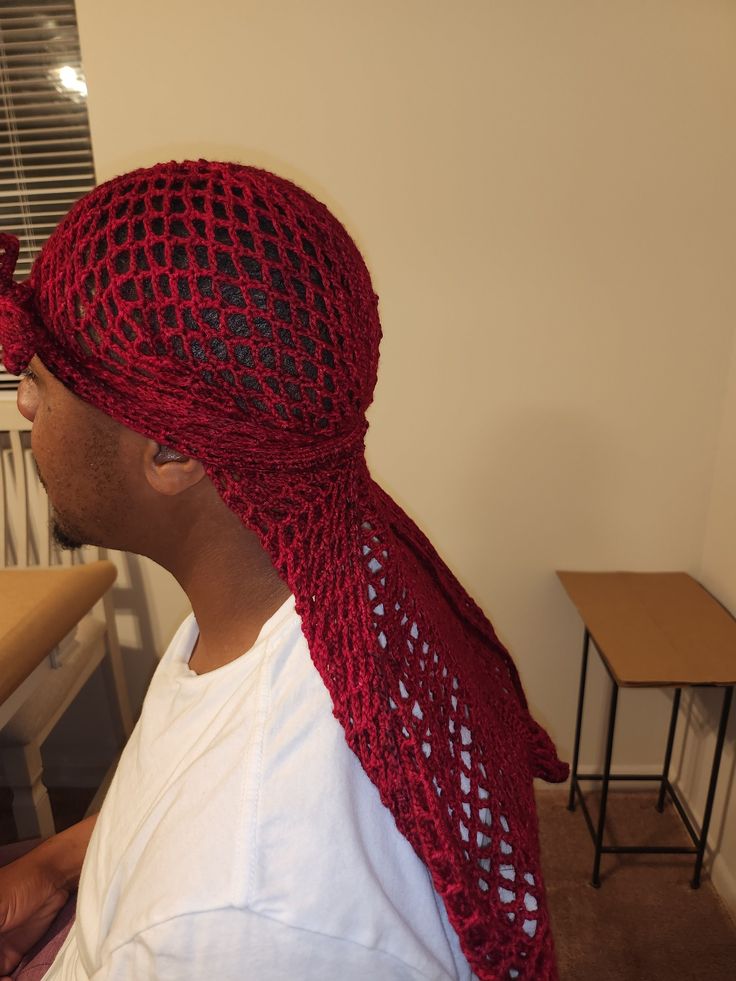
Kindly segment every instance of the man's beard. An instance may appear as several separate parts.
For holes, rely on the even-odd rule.
[[[76,536],[67,532],[63,529],[55,512],[52,506],[49,524],[52,537],[57,546],[64,550],[74,551],[80,549],[86,544]],[[38,478],[44,490],[48,494],[47,486],[34,455],[33,460]]]
[[[51,532],[55,543],[63,550],[68,550],[73,551],[81,548],[86,544],[75,536],[66,532],[61,526],[56,518],[52,517],[50,523]]]

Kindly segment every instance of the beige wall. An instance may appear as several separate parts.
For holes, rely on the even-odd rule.
[[[422,525],[491,617],[516,656],[532,707],[570,759],[582,629],[553,574],[554,568],[700,570],[736,611],[736,568],[723,539],[736,546],[736,526],[727,494],[736,477],[729,426],[736,425],[736,381],[727,381],[736,305],[733,281],[736,151],[734,126],[736,6],[728,0],[620,0],[605,2],[358,0],[209,0],[77,0],[97,172],[100,180],[138,165],[187,156],[235,159],[269,167],[304,184],[343,219],[365,252],[380,298],[385,343],[368,450],[374,473]],[[656,769],[663,752],[670,697],[662,692],[623,692],[615,756],[620,767]],[[604,680],[597,663],[592,670],[583,762],[598,765],[603,723]],[[159,602],[156,572],[147,568],[151,601],[159,609],[156,640],[163,645],[181,615],[183,598],[167,588],[167,604]],[[719,883],[736,903],[736,840],[723,836]],[[736,815],[736,793],[725,767],[715,826]],[[716,707],[699,701],[703,727],[713,728]]]

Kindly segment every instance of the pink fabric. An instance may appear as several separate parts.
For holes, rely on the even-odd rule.
[[[76,906],[76,892],[69,899],[45,934],[26,955],[11,976],[14,981],[40,981],[50,966],[64,942],[74,922]],[[0,848],[0,867],[14,861],[35,846],[39,842],[33,841],[22,842]]]
[[[47,932],[28,953],[16,970],[11,976],[14,981],[40,981],[53,962],[64,942],[74,922],[76,906],[76,893],[74,893],[62,909]]]

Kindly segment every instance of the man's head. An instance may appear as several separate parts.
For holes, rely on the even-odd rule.
[[[335,445],[362,443],[364,416],[375,385],[380,330],[375,297],[364,261],[347,233],[322,204],[293,184],[264,171],[238,165],[188,161],[159,165],[110,180],[80,200],[57,228],[34,263],[30,284],[15,288],[15,309],[0,318],[0,338],[9,370],[24,369],[34,353],[69,390],[130,428],[202,460],[212,468],[230,469],[236,452],[250,472],[280,468],[292,458]]]
[[[131,542],[124,526],[133,503],[142,504],[121,474],[132,448],[165,446],[200,464],[225,502],[252,526],[267,509],[284,516],[296,486],[290,472],[329,480],[329,472],[362,452],[366,410],[375,384],[380,326],[369,274],[350,236],[322,204],[288,181],[252,167],[200,161],[161,164],[107,181],[77,202],[38,255],[28,284],[11,284],[15,242],[3,236],[0,265],[0,341],[9,370],[24,370],[33,355],[39,381],[23,381],[20,400],[29,407],[38,398],[42,410],[34,426],[33,446],[56,513],[60,535],[74,541]],[[120,528],[107,538],[107,507]],[[178,470],[168,464],[162,474]]]
[[[184,510],[202,503],[202,492],[194,502],[191,495],[199,483],[208,483],[210,501],[217,498],[199,462],[131,430],[74,395],[34,356],[20,383],[17,399],[20,412],[32,425],[32,449],[40,479],[50,498],[53,535],[60,547],[74,549],[86,543],[158,556],[166,528],[184,517]]]
[[[49,495],[52,509],[52,528],[55,539],[62,547],[75,548],[87,543],[107,544],[101,540],[115,530],[108,527],[116,512],[114,503],[121,427],[102,413],[78,399],[45,369],[35,356],[20,382],[17,398],[19,411],[32,425],[32,448],[40,480]],[[103,507],[106,514],[97,513]]]

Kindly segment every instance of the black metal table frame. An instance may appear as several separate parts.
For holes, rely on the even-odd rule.
[[[610,774],[619,687],[603,656],[601,660],[612,682],[604,769],[604,773],[578,775],[577,771],[590,640],[590,633],[586,626],[584,634],[583,651],[570,791],[568,810],[574,811],[576,794],[579,798],[588,828],[595,845],[595,854],[592,885],[600,889],[600,866],[602,854],[617,853],[640,854],[696,854],[696,860],[691,887],[696,890],[700,885],[701,873],[722,753],[733,694],[734,686],[724,686],[724,697],[706,805],[700,835],[695,831],[668,777],[682,687],[675,687],[675,692],[662,774]],[[665,793],[669,794],[693,842],[695,847],[635,846],[605,846],[603,842],[609,786],[611,780],[660,782],[660,790],[656,808],[661,814],[664,808]],[[594,826],[580,784],[581,780],[602,782],[600,810],[597,830]],[[716,687],[703,685],[689,685],[686,687]]]

